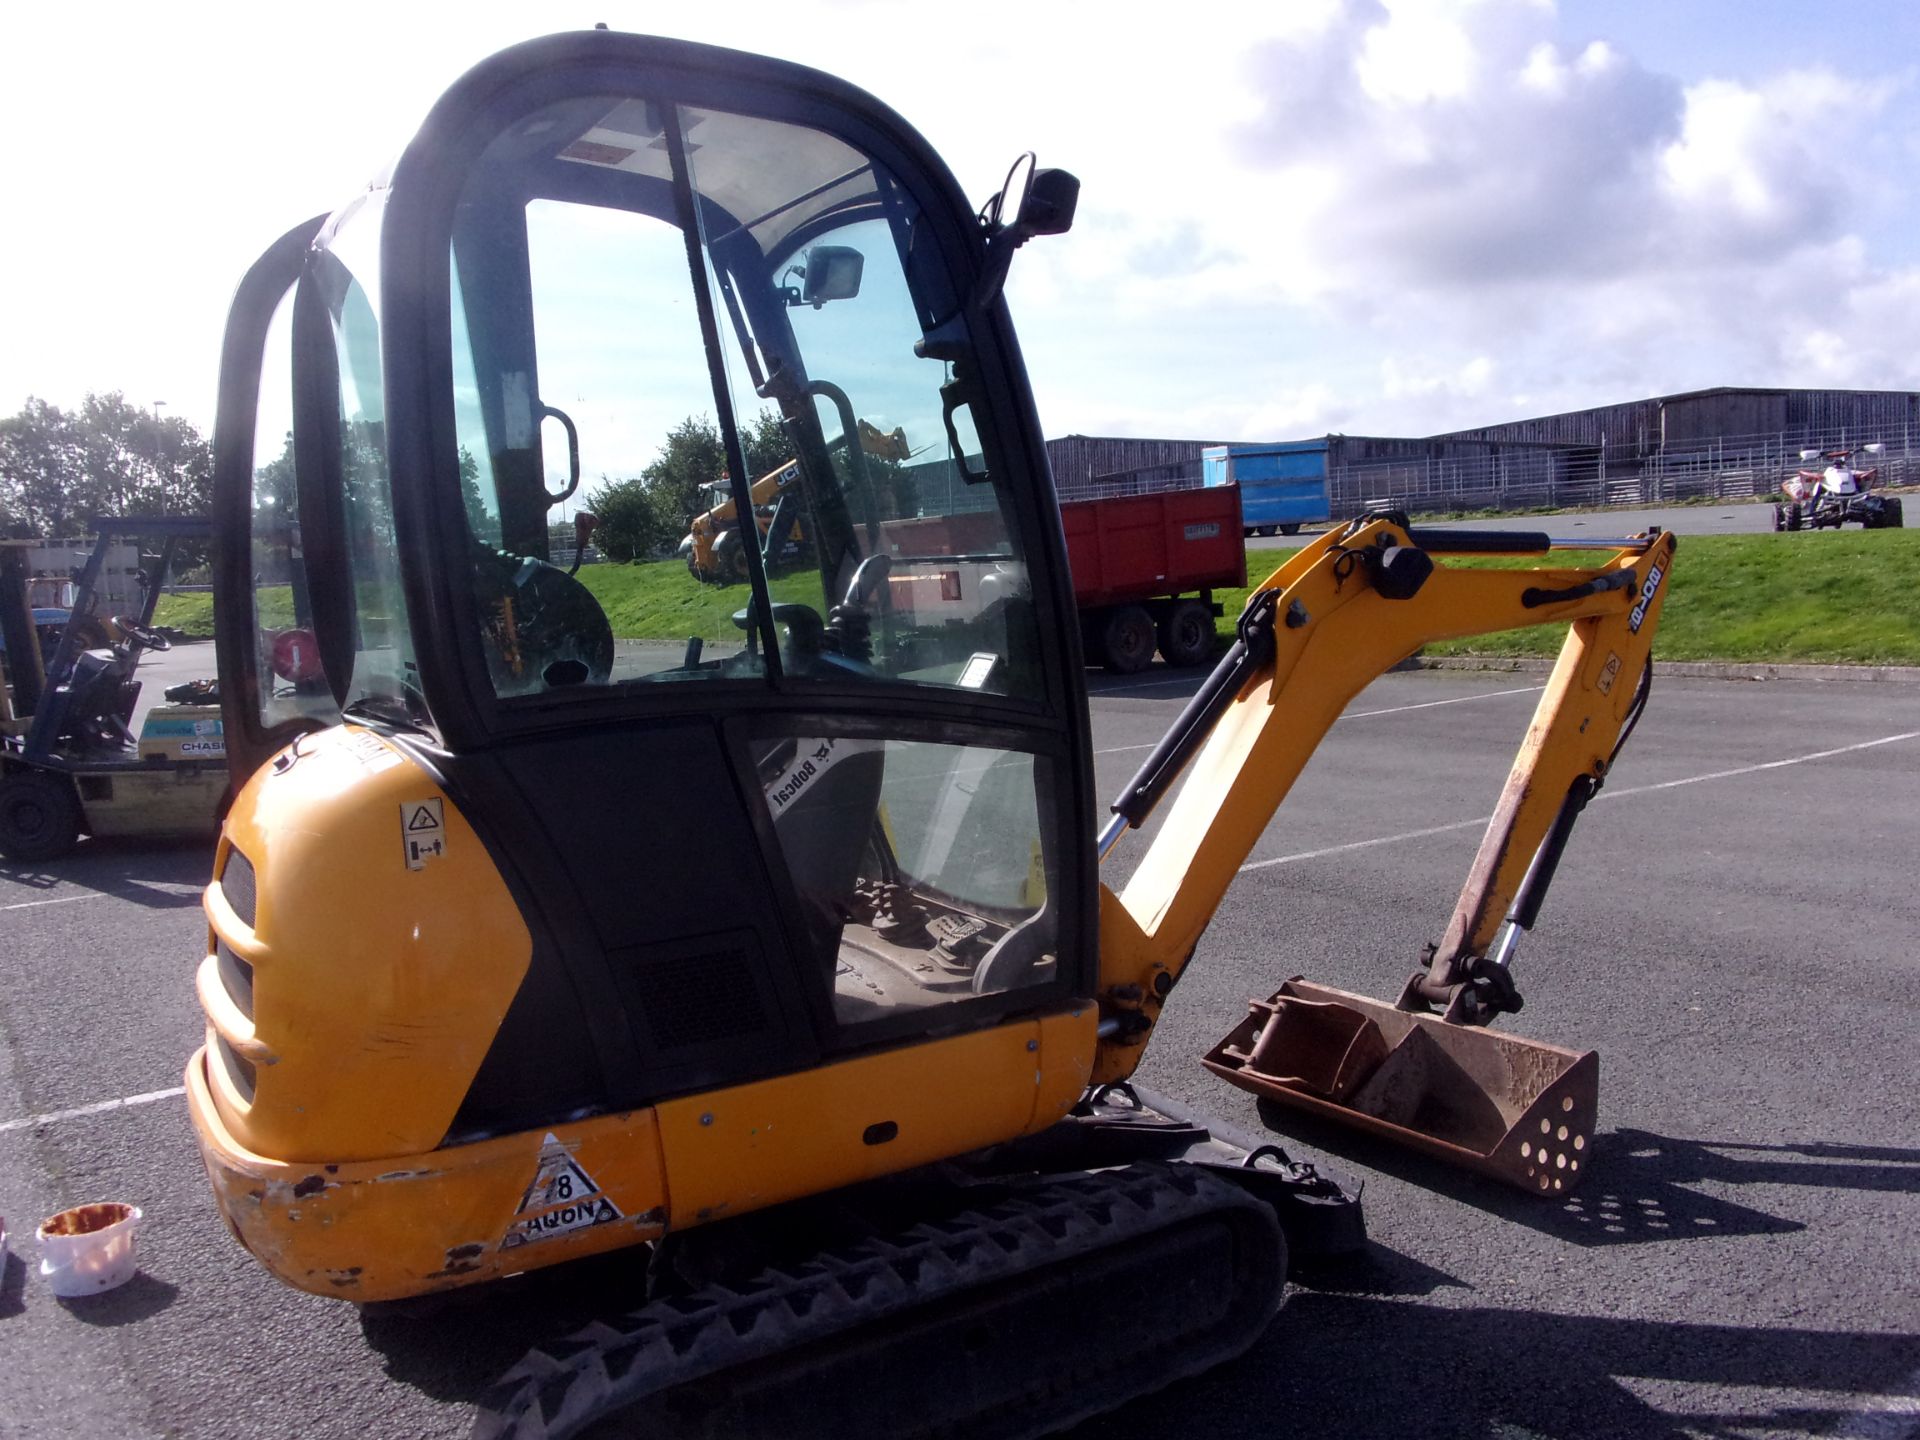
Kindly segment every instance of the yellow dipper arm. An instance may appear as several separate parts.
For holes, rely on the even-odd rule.
[[[1507,944],[1485,963],[1511,907],[1518,928],[1529,927],[1571,819],[1602,779],[1634,714],[1672,564],[1673,536],[1605,543],[1610,558],[1593,569],[1457,569],[1433,565],[1429,554],[1546,553],[1547,537],[1412,529],[1396,516],[1355,522],[1301,549],[1251,596],[1236,645],[1123,796],[1103,840],[1103,853],[1128,825],[1137,825],[1183,768],[1186,778],[1161,829],[1120,894],[1101,887],[1101,1043],[1092,1078],[1098,1084],[1131,1074],[1165,999],[1238,871],[1329,727],[1360,689],[1428,642],[1538,624],[1573,622],[1449,926],[1426,972],[1409,985],[1402,1008],[1447,1005],[1449,1019],[1483,1022],[1498,1008],[1518,1008],[1503,968]],[[1537,854],[1544,860],[1536,883],[1522,887]],[[1467,980],[1482,982],[1461,1003]]]

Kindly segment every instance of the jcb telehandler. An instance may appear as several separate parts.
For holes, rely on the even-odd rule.
[[[634,1310],[527,1358],[485,1404],[483,1431],[558,1436],[610,1419],[647,1434],[1041,1435],[1241,1351],[1279,1306],[1289,1247],[1353,1244],[1353,1205],[1309,1170],[1235,1145],[1125,1085],[1227,885],[1330,723],[1371,679],[1433,638],[1558,620],[1570,634],[1449,929],[1394,1007],[1296,983],[1260,1008],[1212,1057],[1238,1079],[1544,1188],[1576,1177],[1594,1126],[1592,1059],[1478,1028],[1519,1003],[1507,965],[1571,824],[1640,708],[1673,539],[1612,542],[1580,568],[1460,568],[1460,554],[1544,554],[1546,536],[1420,531],[1396,513],[1362,517],[1301,549],[1256,590],[1224,660],[1117,803],[1099,839],[1079,633],[1039,425],[1000,287],[1015,247],[1070,225],[1078,182],[1024,161],[978,218],[928,145],[888,108],[836,79],[786,63],[677,42],[592,31],[528,42],[478,66],[443,97],[386,178],[332,214],[292,229],[244,278],[227,329],[216,446],[218,640],[229,752],[243,781],[217,848],[198,991],[209,1025],[185,1081],[216,1200],[241,1243],[288,1284],[362,1303],[419,1295],[642,1243],[656,1248]],[[818,566],[807,597],[772,599],[754,546],[733,644],[619,642],[591,594],[546,559],[549,506],[585,450],[610,469],[644,460],[627,447],[689,413],[716,414],[738,507],[751,507],[740,433],[768,406],[791,441]],[[916,515],[888,524],[855,418],[943,447],[915,476]],[[1119,894],[1099,883],[1099,861],[1185,775],[1162,826]],[[787,275],[843,267],[824,304],[800,303]],[[980,576],[978,605],[932,604],[958,566]],[[298,503],[275,491],[290,404]]]
[[[749,488],[756,539],[748,539],[748,528],[738,523],[739,510],[726,477],[703,492],[709,507],[693,517],[678,549],[693,577],[701,582],[720,585],[749,582],[750,574],[744,551],[751,544],[759,544],[764,569],[773,574],[805,566],[813,557],[803,514],[805,507],[804,473],[797,460],[789,459],[760,477]],[[884,436],[863,419],[857,422],[858,442],[866,455],[897,463],[911,458],[902,429]],[[815,306],[827,303],[810,290],[801,292]]]

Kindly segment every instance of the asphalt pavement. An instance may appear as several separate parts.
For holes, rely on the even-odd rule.
[[[1920,927],[1920,708],[1910,686],[1664,680],[1608,788],[1582,821],[1540,922],[1515,962],[1527,1005],[1511,1029],[1602,1053],[1601,1120],[1589,1183],[1572,1197],[1546,1202],[1297,1119],[1276,1117],[1282,1142],[1361,1181],[1374,1245],[1369,1261],[1317,1288],[1299,1288],[1245,1358],[1082,1428],[1078,1440],[1292,1435],[1549,1437],[1838,1435],[1893,1440],[1920,1434],[1920,1091],[1913,1085]],[[214,1211],[175,1086],[202,1029],[191,980],[204,946],[205,847],[88,846],[57,865],[0,865],[0,1203],[16,1254],[0,1271],[0,1436],[461,1435],[470,1397],[528,1347],[631,1292],[632,1259],[549,1272],[426,1320],[285,1290],[231,1242]],[[1444,923],[1538,692],[1535,677],[1438,672],[1386,676],[1351,705],[1254,851],[1169,1006],[1141,1079],[1244,1130],[1266,1128],[1254,1101],[1203,1072],[1196,1060],[1262,995],[1293,973],[1390,998]],[[36,1217],[101,1197],[144,1206],[140,1278],[91,1302],[57,1302],[24,1262]],[[1194,684],[1156,669],[1125,684],[1097,678],[1092,709],[1101,790],[1115,794]],[[1107,862],[1117,884],[1151,838],[1151,827]]]

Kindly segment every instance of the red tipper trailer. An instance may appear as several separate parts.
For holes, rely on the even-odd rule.
[[[1064,502],[1060,510],[1087,655],[1115,673],[1132,674],[1148,665],[1156,647],[1171,666],[1203,664],[1211,655],[1220,607],[1212,598],[1213,588],[1239,588],[1247,583],[1239,487],[1223,486]]]

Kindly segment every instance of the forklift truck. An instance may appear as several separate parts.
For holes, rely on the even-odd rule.
[[[153,628],[154,609],[180,542],[211,536],[210,522],[200,517],[149,516],[99,519],[96,542],[76,582],[71,612],[44,671],[26,578],[14,564],[0,578],[0,632],[5,635],[11,691],[0,733],[0,855],[28,864],[54,860],[72,849],[82,832],[102,837],[184,837],[214,834],[227,784],[224,728],[217,699],[209,688],[204,703],[157,704],[146,713],[137,736],[131,728],[141,686],[136,673],[142,654],[170,649],[170,641]],[[144,574],[137,614],[96,616],[103,566],[110,551],[129,540],[159,542],[160,553]],[[84,642],[105,635],[108,643],[89,647]]]

